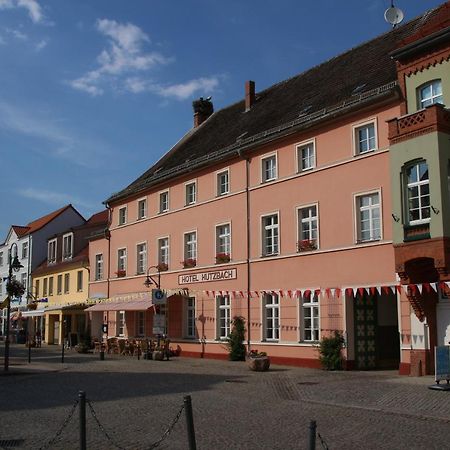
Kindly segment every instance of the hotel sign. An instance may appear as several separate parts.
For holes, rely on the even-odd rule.
[[[218,281],[229,280],[237,278],[237,268],[232,269],[220,270],[181,275],[178,276],[178,284],[180,285],[197,283]]]

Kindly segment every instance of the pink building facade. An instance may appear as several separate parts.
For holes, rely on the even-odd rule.
[[[215,358],[227,358],[226,341],[232,317],[243,316],[246,324],[246,346],[267,352],[275,363],[319,367],[318,344],[321,338],[340,330],[346,341],[344,356],[347,369],[397,368],[407,374],[410,362],[408,352],[401,352],[402,314],[392,232],[392,197],[388,129],[387,122],[401,116],[404,99],[398,86],[395,64],[387,54],[414,30],[414,21],[283,83],[257,93],[253,82],[246,82],[245,100],[213,114],[210,100],[194,102],[194,129],[142,176],[106,201],[110,212],[109,232],[90,241],[91,280],[90,297],[100,300],[90,311],[94,337],[151,337],[163,332],[187,355]],[[152,307],[152,289],[143,285],[149,274],[167,294],[166,305]],[[330,84],[330,77],[339,81]]]

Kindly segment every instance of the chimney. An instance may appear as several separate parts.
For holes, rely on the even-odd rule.
[[[249,111],[255,102],[255,82],[250,80],[246,81],[245,88],[245,112]]]
[[[208,99],[204,99],[201,96],[200,99],[193,101],[194,119],[194,128],[198,127],[207,119],[211,116],[214,111],[213,105],[211,101],[211,97],[206,98]]]

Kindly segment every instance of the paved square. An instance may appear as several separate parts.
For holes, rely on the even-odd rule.
[[[450,449],[450,392],[431,391],[426,387],[434,382],[431,377],[417,378],[400,377],[394,372],[328,372],[317,370],[275,366],[267,373],[250,372],[245,363],[172,357],[170,362],[139,360],[135,357],[106,356],[105,361],[100,361],[98,354],[80,355],[72,351],[66,352],[64,365],[59,347],[45,347],[32,350],[32,363],[27,363],[27,350],[14,344],[9,375],[0,375],[0,449],[9,440],[24,440],[18,448],[31,449],[48,448],[69,450],[78,448],[78,409],[52,445],[47,447],[68,416],[80,390],[85,390],[99,421],[111,440],[107,439],[87,408],[87,449],[147,449],[161,437],[182,406],[184,394],[192,395],[197,449],[307,449],[308,424],[311,419],[317,421],[318,431],[330,449]],[[171,449],[188,449],[184,411],[173,430],[158,448]],[[3,344],[0,345],[0,357],[3,364]],[[317,449],[323,448],[318,439]]]

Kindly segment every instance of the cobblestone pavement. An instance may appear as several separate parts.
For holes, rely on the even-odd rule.
[[[400,377],[394,372],[327,372],[318,370],[273,366],[268,373],[250,372],[245,363],[172,357],[170,362],[139,360],[135,357],[106,356],[106,361],[100,361],[98,354],[81,355],[68,351],[62,364],[59,347],[33,349],[31,365],[27,363],[27,354],[23,346],[12,346],[10,374],[0,374],[0,448],[6,448],[7,441],[22,440],[17,448],[30,449],[47,448],[69,450],[78,448],[78,408],[74,412],[73,417],[50,447],[44,445],[54,438],[71,411],[80,390],[85,390],[104,432],[87,409],[87,431],[88,449],[116,449],[145,450],[160,438],[181,408],[184,394],[192,395],[197,449],[307,449],[308,426],[311,419],[316,420],[318,431],[330,449],[450,449],[450,392],[433,391],[426,388],[434,382],[431,377],[416,378]],[[161,449],[188,449],[184,412],[169,436],[159,445]],[[3,344],[0,344],[0,358],[3,363]],[[318,439],[317,449],[324,448]]]

